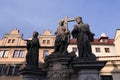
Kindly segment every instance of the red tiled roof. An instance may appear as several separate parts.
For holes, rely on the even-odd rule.
[[[113,44],[114,40],[115,39],[107,39],[107,42],[100,42],[99,39],[97,39],[97,38],[93,40],[95,41],[90,43],[93,45],[114,45],[114,42]],[[70,44],[77,44],[77,43],[76,39],[70,39]]]

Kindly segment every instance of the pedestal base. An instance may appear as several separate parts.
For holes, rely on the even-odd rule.
[[[47,80],[46,76],[46,72],[44,71],[40,71],[42,70],[38,68],[36,69],[25,69],[27,68],[20,70],[19,72],[22,76],[22,80]]]
[[[37,75],[23,75],[22,80],[47,80],[45,77]]]
[[[78,80],[100,80],[99,71],[95,70],[81,70],[78,72],[79,78]]]
[[[63,57],[61,58],[55,58],[57,59],[53,58],[55,59],[50,59],[49,65],[48,72],[47,76],[48,80],[69,80],[69,71],[68,66],[69,64],[68,63],[70,59],[70,58]]]
[[[106,63],[106,61],[77,61],[79,62],[75,62],[71,63],[73,64],[73,69],[78,72],[79,78],[78,80],[102,80],[100,78],[99,71],[103,68]]]
[[[113,79],[114,80],[120,80],[120,70],[118,69],[116,69],[112,71]]]
[[[69,77],[69,68],[71,60],[74,58],[75,53],[64,53],[66,54],[60,53],[53,53],[52,55],[48,56],[48,57],[45,61],[48,65],[48,69],[47,73],[48,71],[47,76],[48,80],[70,80]]]

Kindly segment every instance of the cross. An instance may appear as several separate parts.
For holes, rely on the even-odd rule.
[[[68,18],[68,16],[67,16],[63,19],[64,21],[64,27],[66,27],[66,32],[68,29],[68,22],[71,22],[76,20],[73,18]]]
[[[66,32],[68,32],[68,22],[71,22],[76,20],[73,18],[68,18],[68,16],[67,16],[63,19],[64,23],[64,27],[66,28]],[[68,38],[68,43],[70,40],[69,39],[69,35]]]

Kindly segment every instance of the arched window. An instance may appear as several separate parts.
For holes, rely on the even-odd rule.
[[[41,43],[46,44],[46,40],[42,40],[44,41]]]
[[[8,42],[9,44],[11,41],[11,39],[9,39]]]
[[[15,43],[15,39],[14,40],[13,38],[12,43]]]
[[[47,44],[50,44],[50,40],[47,40]]]

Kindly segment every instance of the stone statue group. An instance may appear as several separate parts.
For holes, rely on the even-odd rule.
[[[56,36],[55,45],[55,53],[58,52],[63,53],[63,54],[67,52],[67,48],[69,44],[70,37],[70,33],[74,39],[75,37],[77,41],[78,52],[79,50],[78,54],[80,59],[82,60],[91,59],[95,59],[93,58],[94,56],[92,53],[90,41],[91,43],[94,39],[94,33],[91,32],[89,28],[89,25],[88,24],[84,24],[82,20],[82,17],[79,17],[79,16],[74,19],[75,20],[77,24],[75,25],[74,26],[73,30],[70,32],[67,26],[66,24],[65,26],[65,20],[60,20],[59,22],[59,26],[56,32],[55,31]]]
[[[69,44],[70,40],[70,34],[71,34],[73,38],[76,38],[77,42],[78,52],[79,56],[78,56],[80,60],[90,60],[95,59],[94,55],[93,55],[91,50],[91,46],[90,41],[91,43],[94,39],[94,34],[90,31],[89,26],[88,24],[84,24],[82,20],[82,17],[78,17],[80,16],[76,17],[75,19],[70,20],[67,18],[64,20],[60,20],[59,22],[59,26],[55,33],[56,34],[55,45],[53,54],[54,53],[59,53],[63,54],[67,53],[67,48]],[[31,41],[27,41],[27,48],[28,52],[26,56],[26,61],[28,65],[31,65],[38,66],[38,62],[39,50],[40,45],[39,44],[39,40],[37,39],[38,35],[38,32],[34,32],[33,35],[33,37]],[[72,21],[75,20],[77,24],[73,26],[75,27],[73,29],[70,33],[70,30],[69,31],[67,22]]]

